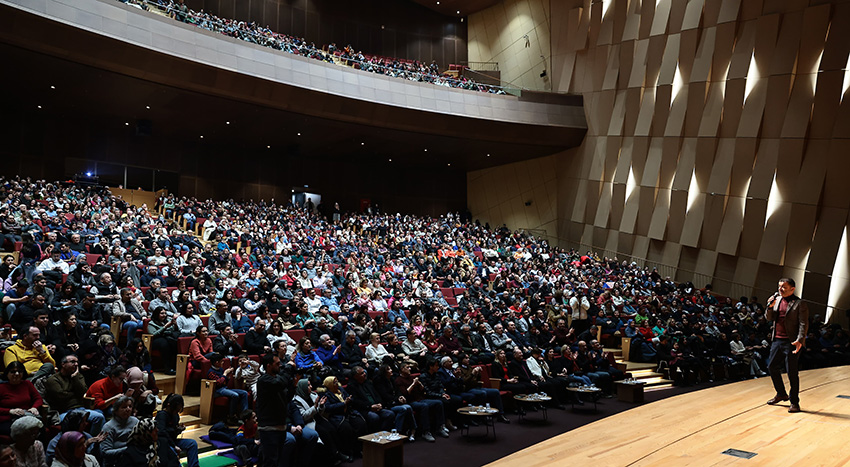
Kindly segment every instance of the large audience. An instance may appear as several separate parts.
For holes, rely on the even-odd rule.
[[[495,94],[506,94],[503,87],[480,83],[463,76],[456,76],[440,71],[436,63],[425,64],[417,60],[408,60],[390,57],[367,55],[349,45],[339,48],[333,43],[320,48],[305,39],[273,31],[256,23],[223,18],[202,10],[196,12],[185,5],[184,0],[119,0],[123,2],[136,5],[143,9],[158,8],[175,20],[262,46],[329,63],[335,63],[378,74],[442,86]]]
[[[215,433],[230,440],[242,466],[261,458],[263,465],[315,465],[348,462],[360,454],[359,436],[384,430],[430,442],[476,422],[457,410],[469,404],[492,407],[503,424],[508,411],[536,410],[535,404],[518,405],[501,393],[542,394],[553,409],[580,402],[569,388],[596,387],[602,397],[611,397],[614,382],[627,376],[607,350],[628,339],[630,361],[655,363],[679,385],[724,378],[763,376],[770,329],[758,297],[732,299],[660,276],[653,268],[559,248],[538,237],[484,225],[453,213],[436,218],[384,213],[342,213],[338,208],[267,201],[203,200],[164,194],[153,206],[131,206],[104,188],[18,178],[0,180],[3,261],[0,270],[4,283],[2,300],[4,383],[0,384],[0,439],[0,466],[176,465],[183,455],[190,467],[199,466],[197,442],[181,436],[182,395],[159,393],[154,370],[174,374],[180,339],[189,339],[189,369],[214,383],[216,396],[228,399],[227,415]],[[814,317],[802,362],[808,368],[848,363],[850,348],[846,331]],[[122,331],[112,334],[112,319],[117,316]],[[142,333],[151,334],[150,351],[141,339]]]

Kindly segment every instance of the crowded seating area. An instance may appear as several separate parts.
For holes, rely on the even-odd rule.
[[[495,94],[506,94],[503,87],[480,83],[466,77],[440,71],[436,63],[425,64],[417,60],[405,59],[366,54],[353,48],[350,44],[339,48],[334,43],[319,47],[305,39],[273,31],[256,23],[222,18],[208,12],[191,10],[182,0],[118,0],[148,11],[158,12],[179,21],[255,44],[329,63],[336,64],[387,76],[448,87]]]
[[[394,430],[412,442],[436,442],[479,422],[457,410],[472,405],[496,408],[495,422],[511,423],[505,415],[583,404],[569,388],[592,387],[599,398],[613,398],[615,382],[632,376],[623,361],[648,363],[678,385],[764,376],[770,328],[758,297],[727,298],[688,282],[677,283],[650,267],[553,246],[545,239],[486,225],[452,212],[438,218],[376,212],[346,213],[320,205],[228,200],[202,200],[163,193],[153,205],[132,206],[103,187],[16,177],[0,179],[2,235],[2,338],[4,382],[0,391],[0,465],[9,448],[21,465],[155,465],[177,465],[181,457],[189,467],[199,466],[197,442],[182,435],[181,415],[188,397],[200,397],[200,417],[211,439],[228,443],[237,465],[331,465],[350,462],[362,454],[361,435]],[[801,364],[806,369],[850,363],[848,332],[814,315]],[[539,403],[517,405],[513,395],[540,395]],[[160,391],[156,381],[174,375],[173,391]]]

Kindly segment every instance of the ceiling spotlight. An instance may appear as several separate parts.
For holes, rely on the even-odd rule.
[[[390,159],[388,159],[389,162],[393,162],[392,161],[391,157]]]
[[[267,145],[267,149],[270,149],[272,147],[269,145]]]
[[[125,122],[125,126],[129,126],[129,122]]]
[[[490,157],[490,155],[488,152],[487,157]]]
[[[361,146],[364,146],[365,144],[365,142],[361,142]]]
[[[449,163],[446,165],[450,167],[451,165],[451,163]]]
[[[424,152],[428,152],[428,149],[426,148],[425,147]]]
[[[92,173],[90,172],[86,172],[86,176],[89,177],[93,176],[92,175]]]
[[[455,13],[460,14],[460,10],[456,10],[458,11]]]
[[[230,121],[226,121],[226,124],[229,125],[230,125]]]
[[[145,106],[147,107],[145,108],[149,110],[150,108],[150,106]]]
[[[202,135],[199,137],[202,139],[205,137]]]
[[[439,5],[440,5],[440,1],[437,1],[436,4]]]
[[[55,86],[53,85],[50,86],[51,89],[55,89]]]
[[[38,105],[37,108],[40,109],[43,107],[40,105]]]
[[[298,131],[297,136],[301,136],[301,133],[299,132]]]

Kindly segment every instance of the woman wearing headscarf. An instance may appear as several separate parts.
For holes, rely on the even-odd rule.
[[[17,459],[17,467],[47,467],[46,459],[43,444],[37,440],[40,430],[43,426],[42,422],[34,417],[25,416],[18,419],[11,426],[11,437],[14,442],[13,448]]]
[[[324,405],[325,409],[322,415],[326,419],[336,428],[346,430],[346,424],[351,427],[356,436],[366,434],[367,430],[366,422],[362,415],[351,406],[351,397],[339,384],[337,377],[333,376],[329,376],[323,381],[323,385],[326,389],[326,395],[327,399]]]
[[[158,431],[156,427],[156,422],[152,419],[142,419],[136,425],[131,432],[127,444],[126,450],[122,458],[127,467],[167,467],[180,465],[178,456],[167,444],[158,442]]]
[[[86,453],[87,445],[86,438],[82,433],[75,431],[70,431],[62,434],[56,448],[56,456],[51,466],[54,467],[99,467],[99,464],[95,457]]]
[[[353,451],[352,446],[355,440],[354,430],[344,418],[338,426],[333,424],[321,415],[325,411],[327,396],[320,396],[313,391],[308,379],[300,379],[297,384],[295,396],[291,402],[300,412],[307,427],[316,430],[320,437],[319,442],[325,445],[336,463],[353,461]]]
[[[89,419],[89,412],[84,409],[79,408],[68,412],[61,422],[60,427],[60,431],[49,441],[45,451],[46,461],[50,465],[56,456],[57,447],[62,435],[67,432],[76,431],[83,435],[86,446],[86,452],[98,456],[99,443],[103,441],[106,437],[106,433],[102,431],[98,436],[92,436],[89,432],[92,425]]]

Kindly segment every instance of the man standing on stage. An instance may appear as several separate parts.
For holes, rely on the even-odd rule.
[[[799,387],[798,364],[801,350],[804,345],[807,333],[809,312],[806,304],[795,293],[795,280],[788,278],[781,278],[778,284],[778,292],[769,300],[766,312],[766,320],[774,322],[768,367],[776,393],[774,397],[767,402],[768,405],[775,405],[782,401],[790,401],[789,413],[795,413],[800,412],[799,399]],[[790,393],[786,393],[780,370],[785,365],[790,383]]]

